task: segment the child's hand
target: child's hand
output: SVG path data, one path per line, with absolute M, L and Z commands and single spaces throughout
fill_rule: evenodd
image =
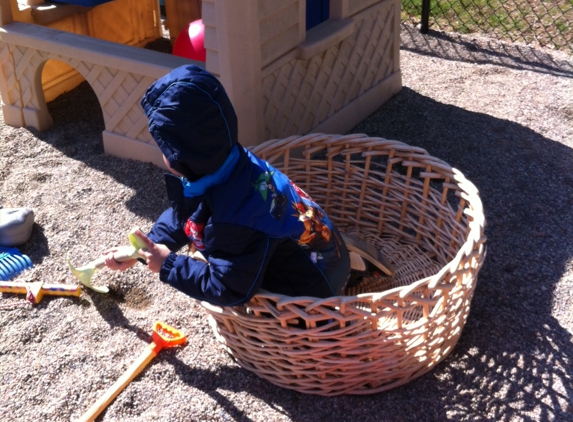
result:
M 145 245 L 145 250 L 141 249 L 139 252 L 144 258 L 146 261 L 150 270 L 156 273 L 160 272 L 163 263 L 165 259 L 171 252 L 167 246 L 160 244 L 156 244 L 143 233 L 139 230 L 135 232 L 136 236 L 140 238 Z
M 124 271 L 130 268 L 136 264 L 137 260 L 135 259 L 119 262 L 114 259 L 114 254 L 120 250 L 117 248 L 113 248 L 103 252 L 105 259 L 104 264 L 109 268 L 113 270 Z

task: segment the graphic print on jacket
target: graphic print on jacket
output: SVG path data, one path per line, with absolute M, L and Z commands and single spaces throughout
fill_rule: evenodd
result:
M 190 239 L 195 248 L 201 251 L 205 250 L 204 237 L 204 232 L 205 224 L 199 223 L 194 222 L 190 217 L 186 223 L 184 229 L 185 233 Z
M 259 205 L 251 204 L 246 208 L 250 210 L 258 208 L 262 205 L 263 210 L 267 210 L 268 214 L 282 226 L 283 238 L 286 228 L 290 238 L 294 240 L 304 249 L 308 251 L 308 255 L 315 264 L 319 260 L 324 258 L 321 252 L 331 240 L 332 234 L 332 224 L 320 207 L 314 202 L 310 196 L 284 175 L 265 162 L 247 152 L 252 162 L 258 164 L 258 168 L 262 171 L 252 185 L 254 190 L 259 193 L 264 203 Z M 201 251 L 205 251 L 204 236 L 204 229 L 211 214 L 204 211 L 204 207 L 202 203 L 187 221 L 184 228 L 185 232 L 195 247 Z M 252 228 L 266 232 L 275 224 L 269 220 L 267 225 L 263 226 L 257 225 Z M 336 254 L 340 255 L 338 248 L 340 242 L 337 238 L 334 243 Z M 245 216 L 241 221 L 248 222 L 252 216 Z M 236 210 L 240 216 L 242 211 Z
M 349 269 L 349 258 L 339 233 L 322 209 L 301 189 L 293 183 L 281 172 L 241 147 L 240 157 L 225 182 L 211 186 L 200 196 L 186 196 L 186 182 L 174 176 L 167 177 L 169 197 L 172 207 L 158 221 L 150 234 L 152 240 L 162 243 L 174 236 L 177 225 L 185 240 L 180 241 L 173 237 L 178 246 L 169 241 L 170 249 L 174 251 L 191 242 L 207 261 L 201 262 L 184 255 L 171 255 L 165 260 L 159 278 L 194 298 L 225 306 L 234 306 L 249 300 L 260 288 L 276 293 L 292 296 L 326 297 L 341 294 Z
M 331 231 L 328 225 L 324 220 L 325 215 L 322 211 L 309 195 L 301 189 L 294 182 L 289 181 L 290 185 L 298 196 L 298 200 L 292 202 L 292 207 L 295 212 L 292 215 L 302 222 L 305 230 L 298 240 L 299 245 L 307 245 L 311 248 L 316 248 L 321 241 L 328 243 L 331 237 Z M 271 170 L 267 163 L 267 171 L 261 174 L 254 184 L 255 189 L 260 192 L 265 202 L 269 193 L 271 194 L 272 198 L 270 213 L 277 220 L 281 218 L 285 210 L 287 203 L 287 195 L 277 189 L 276 184 L 272 178 L 276 170 Z M 318 256 L 316 253 L 311 255 L 311 259 L 316 263 Z
M 286 206 L 287 200 L 286 196 L 282 192 L 278 192 L 273 181 L 273 175 L 275 171 L 268 170 L 260 175 L 256 182 L 253 184 L 255 189 L 260 192 L 265 202 L 270 191 L 272 198 L 270 213 L 276 220 L 280 219 L 284 212 Z

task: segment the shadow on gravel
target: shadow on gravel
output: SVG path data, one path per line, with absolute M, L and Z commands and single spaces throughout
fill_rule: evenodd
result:
M 515 123 L 443 104 L 405 89 L 352 131 L 401 141 L 421 147 L 459 169 L 479 188 L 486 213 L 488 257 L 480 273 L 469 319 L 460 341 L 449 357 L 428 374 L 402 387 L 372 396 L 346 396 L 330 398 L 297 393 L 277 387 L 240 368 L 232 366 L 218 368 L 217 372 L 194 368 L 191 363 L 176 362 L 178 374 L 186 383 L 210 394 L 223 408 L 222 419 L 245 421 L 251 420 L 220 392 L 225 391 L 250 394 L 284 413 L 293 420 L 428 421 L 459 420 L 548 420 L 573 421 L 573 381 L 571 377 L 573 351 L 571 334 L 552 316 L 569 312 L 566 303 L 556 303 L 553 292 L 573 257 L 573 150 Z M 136 195 L 125 205 L 134 213 L 154 219 L 166 205 L 161 170 L 152 165 L 114 158 L 103 154 L 101 135 L 103 125 L 97 100 L 86 83 L 48 105 L 59 129 L 35 134 L 69 156 L 111 176 L 137 191 Z M 120 315 L 115 315 L 109 325 L 125 324 Z M 77 139 L 77 125 L 82 125 L 82 140 Z M 93 126 L 96 115 L 101 124 Z
M 44 233 L 44 228 L 38 224 L 34 223 L 31 235 L 29 241 L 24 245 L 19 247 L 24 251 L 25 254 L 32 255 L 34 258 L 34 265 L 37 265 L 43 262 L 44 258 L 49 255 L 49 243 Z
M 571 315 L 565 300 L 556 303 L 553 293 L 557 283 L 572 265 L 573 253 L 573 150 L 516 123 L 440 103 L 405 88 L 400 93 L 352 131 L 401 141 L 424 148 L 432 155 L 440 158 L 462 171 L 479 189 L 486 215 L 487 257 L 480 273 L 469 319 L 458 346 L 444 364 L 412 385 L 399 390 L 419 390 L 419 400 L 438 400 L 442 403 L 444 415 L 462 420 L 478 414 L 498 421 L 533 415 L 532 410 L 540 411 L 540 420 L 573 420 L 573 382 L 571 370 L 573 363 L 572 335 L 552 315 Z M 384 398 L 397 397 L 403 393 L 392 392 Z
M 326 397 L 304 394 L 280 388 L 237 366 L 229 365 L 210 370 L 202 367 L 200 355 L 190 363 L 173 356 L 168 358 L 183 382 L 210 395 L 220 406 L 221 420 L 248 421 L 256 420 L 232 402 L 233 394 L 247 394 L 266 403 L 293 421 L 404 421 L 487 420 L 492 421 L 539 420 L 573 421 L 572 336 L 552 314 L 571 312 L 565 303 L 555 303 L 553 290 L 573 258 L 573 150 L 512 122 L 442 104 L 404 87 L 403 91 L 352 131 L 398 140 L 424 148 L 462 171 L 480 190 L 487 218 L 488 256 L 480 274 L 469 319 L 459 343 L 448 358 L 431 372 L 404 386 L 375 395 Z
M 153 220 L 157 218 L 164 209 L 168 208 L 164 184 L 164 170 L 150 163 L 145 163 L 113 157 L 104 153 L 102 137 L 102 133 L 105 128 L 101 109 L 96 95 L 89 83 L 85 81 L 73 90 L 60 96 L 48 104 L 49 111 L 55 123 L 54 127 L 48 130 L 40 132 L 34 129 L 30 129 L 37 138 L 53 146 L 69 157 L 82 162 L 89 167 L 109 175 L 122 184 L 134 190 L 136 194 L 125 202 L 126 207 L 135 214 Z
M 425 35 L 421 34 L 419 30 L 412 25 L 401 24 L 401 49 L 419 54 L 437 57 L 449 60 L 468 62 L 479 64 L 492 64 L 517 69 L 526 69 L 537 72 L 550 74 L 563 77 L 573 78 L 573 58 L 564 59 L 566 55 L 562 53 L 557 55 L 563 54 L 563 59 L 556 58 L 542 50 L 533 48 L 523 44 L 513 43 L 507 43 L 487 38 L 475 38 L 470 35 L 465 35 L 447 32 L 431 30 Z

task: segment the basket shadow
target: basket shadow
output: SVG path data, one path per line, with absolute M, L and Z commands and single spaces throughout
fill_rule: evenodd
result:
M 404 87 L 402 92 L 352 131 L 397 140 L 422 147 L 462 171 L 480 190 L 488 224 L 486 228 L 488 256 L 480 273 L 469 319 L 459 342 L 449 357 L 427 374 L 401 387 L 369 396 L 346 396 L 327 397 L 308 395 L 277 387 L 250 373 L 233 366 L 218 367 L 216 372 L 189 367 L 183 362 L 176 371 L 186 383 L 208 393 L 236 420 L 251 420 L 227 398 L 234 393 L 245 392 L 284 412 L 293 420 L 307 420 L 310 408 L 315 420 L 381 420 L 422 421 L 482 419 L 491 420 L 573 420 L 573 384 L 570 374 L 573 352 L 571 346 L 571 326 L 566 323 L 569 310 L 563 297 L 566 293 L 561 278 L 569 271 L 573 254 L 573 222 L 569 211 L 573 205 L 573 150 L 518 124 L 439 103 Z M 392 415 L 385 419 L 380 419 L 380 415 Z
M 345 396 L 327 397 L 305 394 L 296 391 L 278 387 L 236 365 L 218 367 L 216 371 L 203 368 L 196 368 L 172 355 L 165 358 L 174 366 L 175 372 L 182 382 L 207 394 L 222 408 L 220 415 L 222 420 L 228 420 L 246 422 L 257 420 L 252 418 L 253 413 L 240 408 L 233 403 L 232 396 L 236 394 L 247 394 L 263 402 L 278 413 L 293 421 L 305 421 L 309 420 L 324 421 L 346 421 L 350 420 L 363 421 L 398 420 L 408 420 L 400 416 L 409 413 L 400 411 L 395 415 L 399 415 L 398 419 L 391 417 L 380 418 L 379 411 L 390 412 L 390 408 L 397 405 L 397 402 L 392 403 L 381 398 L 380 394 L 372 396 Z M 424 415 L 417 415 L 412 420 L 420 421 L 427 420 L 441 420 L 437 414 L 436 419 L 430 418 L 424 419 Z M 415 415 L 410 412 L 411 417 Z
M 469 318 L 460 341 L 450 356 L 432 372 L 409 385 L 387 394 L 388 399 L 398 392 L 415 391 L 421 400 L 440 400 L 443 405 L 444 418 L 464 419 L 476 414 L 493 416 L 494 420 L 508 420 L 517 416 L 528 418 L 535 414 L 541 419 L 573 420 L 573 381 L 569 375 L 573 356 L 571 322 L 564 283 L 559 282 L 571 269 L 573 249 L 573 150 L 516 123 L 440 103 L 404 87 L 401 93 L 351 131 L 397 140 L 424 148 L 432 155 L 440 158 L 457 168 L 479 189 L 486 216 L 487 258 L 480 272 Z

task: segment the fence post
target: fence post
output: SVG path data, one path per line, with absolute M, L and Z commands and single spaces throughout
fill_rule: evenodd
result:
M 429 29 L 429 21 L 430 5 L 430 1 L 432 0 L 422 0 L 421 22 L 421 26 L 420 31 L 423 34 L 427 34 Z

